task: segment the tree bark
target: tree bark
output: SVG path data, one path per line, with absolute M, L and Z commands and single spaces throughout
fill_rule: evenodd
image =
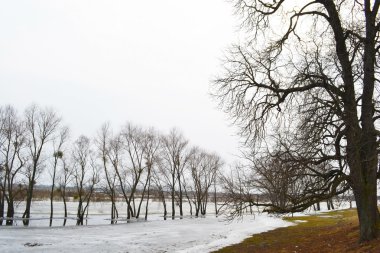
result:
M 6 224 L 7 226 L 11 226 L 13 225 L 14 211 L 14 206 L 13 197 L 11 198 L 9 198 L 7 210 L 7 217 Z
M 171 194 L 172 208 L 172 218 L 174 221 L 175 217 L 175 175 L 173 172 L 172 177 L 172 190 Z
M 34 180 L 35 176 L 36 168 L 34 168 L 32 174 L 32 180 L 29 180 L 29 185 L 27 195 L 26 203 L 26 207 L 22 217 L 24 226 L 29 226 L 30 220 L 29 221 L 30 215 L 31 205 L 32 201 L 34 186 Z
M 50 221 L 49 225 L 50 227 L 52 226 L 53 214 L 53 205 L 54 191 L 55 183 L 56 171 L 58 159 L 59 158 L 55 157 L 54 164 L 52 180 L 52 185 L 50 195 Z
M 360 240 L 361 242 L 372 240 L 378 236 L 378 230 L 379 218 L 377 206 L 376 182 L 376 178 L 367 178 L 367 182 L 357 183 L 353 190 L 355 197 L 359 221 L 360 233 Z
M 65 195 L 63 195 L 64 210 L 64 219 L 63 226 L 67 225 L 66 224 L 67 218 L 67 205 Z
M 180 219 L 184 218 L 183 217 L 183 197 L 181 181 L 181 177 L 180 168 L 179 164 L 177 164 L 177 177 L 179 189 L 179 203 Z
M 3 188 L 0 192 L 1 196 L 0 194 L 0 225 L 4 224 L 3 223 L 4 212 L 5 204 L 5 191 Z
M 145 213 L 145 220 L 147 220 L 148 214 L 148 209 L 150 197 L 150 183 L 151 179 L 150 176 L 150 172 L 148 176 L 149 180 L 148 184 L 147 197 L 146 205 L 145 210 L 146 208 Z

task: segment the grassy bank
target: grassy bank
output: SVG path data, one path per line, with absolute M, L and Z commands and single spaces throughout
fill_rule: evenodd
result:
M 294 253 L 303 252 L 307 253 L 334 252 L 380 252 L 380 239 L 368 243 L 358 244 L 359 230 L 356 209 L 350 209 L 331 212 L 311 216 L 284 218 L 296 224 L 293 226 L 277 229 L 263 233 L 254 235 L 240 243 L 222 249 L 216 252 L 223 253 L 235 253 L 248 252 L 253 253 L 258 252 L 262 253 L 271 252 L 290 252 Z

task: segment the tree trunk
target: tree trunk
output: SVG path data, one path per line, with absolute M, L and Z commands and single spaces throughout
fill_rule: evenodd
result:
M 30 182 L 29 185 L 27 194 L 26 207 L 22 217 L 23 218 L 23 222 L 24 226 L 29 226 L 29 222 L 30 214 L 31 205 L 33 193 L 33 182 Z
M 199 212 L 201 207 L 201 204 L 199 200 L 196 202 L 195 203 L 196 207 L 195 205 L 196 210 L 195 215 L 197 218 L 199 216 Z
M 115 201 L 114 204 L 114 216 L 116 220 L 115 220 L 114 224 L 118 223 L 117 222 L 118 216 L 118 212 Z
M 132 217 L 135 217 L 136 215 L 136 209 L 135 198 L 133 194 L 132 200 L 133 208 Z
M 143 202 L 146 190 L 147 187 L 150 179 L 149 171 L 147 177 L 145 184 L 144 185 L 144 186 L 142 194 L 138 208 L 137 215 L 136 213 L 136 218 L 139 218 L 141 208 L 142 202 Z
M 192 209 L 192 204 L 190 199 L 187 193 L 186 192 L 186 196 L 189 204 L 190 210 L 189 209 L 191 217 L 193 214 L 193 209 L 192 211 L 193 207 Z
M 55 157 L 54 164 L 52 180 L 52 185 L 50 195 L 50 221 L 49 225 L 50 227 L 52 226 L 53 214 L 53 205 L 54 191 L 55 183 L 56 171 L 58 159 L 59 158 Z
M 379 215 L 378 217 L 376 186 L 376 178 L 371 182 L 367 182 L 367 184 L 361 183 L 363 184 L 353 188 L 357 209 L 359 221 L 360 233 L 360 241 L 362 242 L 371 240 L 377 237 L 378 233 Z
M 336 209 L 335 208 L 334 204 L 332 199 L 330 199 L 330 205 L 332 210 Z
M 178 171 L 177 169 L 178 173 L 177 177 L 179 188 L 179 203 L 180 219 L 184 218 L 183 217 L 183 196 L 182 192 L 181 177 L 180 178 L 181 174 L 179 172 L 179 165 L 178 167 Z
M 215 214 L 217 218 L 218 215 L 217 201 L 217 197 L 216 186 L 214 182 L 214 198 Z M 250 206 L 251 213 L 252 215 L 252 206 Z
M 7 217 L 6 224 L 7 226 L 11 226 L 13 225 L 14 211 L 14 206 L 13 199 L 9 198 L 7 210 Z
M 87 202 L 86 215 L 86 225 L 89 225 L 87 224 L 88 220 L 88 215 L 89 211 L 88 204 Z
M 4 224 L 3 223 L 4 212 L 5 202 L 5 195 L 4 191 L 0 191 L 1 196 L 0 197 L 0 225 Z
M 29 222 L 31 206 L 33 195 L 34 186 L 36 182 L 35 181 L 37 168 L 37 164 L 39 159 L 39 155 L 38 154 L 37 158 L 33 158 L 33 169 L 32 174 L 29 180 L 29 184 L 28 188 L 26 204 L 26 208 L 22 217 L 24 226 L 29 226 Z
M 129 201 L 131 200 L 127 201 L 127 218 L 128 220 L 132 218 L 130 217 L 134 217 L 134 215 L 133 210 L 131 205 L 131 201 Z
M 117 213 L 115 199 L 115 193 L 113 189 L 111 191 L 111 224 L 116 224 L 116 215 Z
M 167 207 L 165 199 L 165 195 L 163 191 L 162 193 L 162 199 L 164 210 L 164 220 L 166 220 L 167 216 Z
M 168 219 L 167 218 L 167 210 L 166 203 L 165 200 L 163 206 L 164 204 L 164 220 Z
M 53 214 L 53 206 L 54 190 L 54 180 L 53 178 L 52 189 L 51 187 L 50 198 L 50 221 L 49 225 L 50 227 L 52 226 Z M 54 178 L 55 176 L 55 170 L 54 172 Z
M 131 216 L 131 212 L 130 201 L 129 202 L 128 198 L 126 198 L 127 206 L 127 220 L 129 220 Z
M 79 199 L 77 214 L 77 221 L 76 225 L 83 225 L 83 215 L 84 217 L 83 208 L 83 204 L 81 199 Z
M 64 219 L 63 226 L 67 225 L 66 224 L 67 218 L 67 205 L 65 195 L 63 195 L 64 210 Z
M 175 217 L 175 184 L 174 186 L 175 182 L 175 176 L 173 172 L 172 179 L 172 189 L 171 196 L 172 200 L 171 198 L 172 204 L 172 218 L 174 221 Z
M 148 214 L 148 208 L 150 196 L 150 182 L 151 178 L 150 180 L 150 175 L 148 175 L 149 179 L 148 185 L 147 196 L 145 215 L 145 220 L 147 220 Z

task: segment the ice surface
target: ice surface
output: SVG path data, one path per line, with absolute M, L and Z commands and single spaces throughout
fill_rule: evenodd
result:
M 89 226 L 75 226 L 75 211 L 77 203 L 73 202 L 68 203 L 69 214 L 71 218 L 67 223 L 67 227 L 62 227 L 63 205 L 59 202 L 55 203 L 55 217 L 52 228 L 48 228 L 50 205 L 48 201 L 34 201 L 32 207 L 32 219 L 28 228 L 22 226 L 20 221 L 16 221 L 16 226 L 10 227 L 0 226 L 0 252 L 72 252 L 76 253 L 121 252 L 125 253 L 144 252 L 209 252 L 241 241 L 253 234 L 259 233 L 277 228 L 295 224 L 283 220 L 279 217 L 274 217 L 264 213 L 256 213 L 255 216 L 247 215 L 243 219 L 229 222 L 222 216 L 217 218 L 211 214 L 204 218 L 192 218 L 188 216 L 182 219 L 172 219 L 163 220 L 162 213 L 162 203 L 151 201 L 148 221 L 126 223 L 122 221 L 115 225 L 110 225 L 110 203 L 106 202 L 91 203 L 88 222 Z M 125 203 L 117 203 L 120 217 L 125 219 L 126 207 Z M 293 216 L 315 215 L 322 213 L 310 209 L 303 213 L 297 213 Z M 17 216 L 21 216 L 23 208 L 22 202 L 16 210 Z M 337 208 L 347 208 L 349 203 L 344 203 Z M 322 211 L 326 211 L 327 207 L 322 205 Z M 213 210 L 210 205 L 210 213 Z M 189 211 L 185 209 L 185 214 Z
M 20 226 L 8 227 L 0 226 L 0 252 L 68 252 L 72 253 L 87 252 L 95 253 L 101 252 L 207 252 L 238 242 L 251 235 L 280 227 L 288 226 L 292 224 L 275 217 L 271 217 L 266 214 L 257 214 L 253 216 L 246 216 L 241 220 L 236 220 L 232 222 L 227 221 L 221 216 L 217 218 L 211 215 L 205 218 L 189 218 L 170 220 L 164 220 L 158 214 L 150 216 L 150 220 L 143 222 L 124 223 L 113 225 L 102 224 L 85 226 L 52 227 L 40 226 L 41 221 L 48 224 L 48 220 L 34 220 L 34 225 L 28 228 Z M 96 221 L 104 220 L 109 217 L 105 209 L 103 214 L 102 208 L 97 208 Z M 44 203 L 34 204 L 35 209 L 44 210 Z

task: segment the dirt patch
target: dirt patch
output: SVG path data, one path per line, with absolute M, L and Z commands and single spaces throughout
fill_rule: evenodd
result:
M 241 243 L 224 248 L 216 252 L 225 253 L 239 253 L 244 252 L 255 253 L 284 252 L 301 253 L 344 252 L 361 253 L 380 252 L 380 238 L 369 243 L 358 244 L 359 234 L 359 230 L 356 209 L 332 212 L 318 216 L 310 216 L 287 218 L 285 219 L 296 223 L 296 225 L 284 228 L 281 228 L 255 235 L 245 240 Z

